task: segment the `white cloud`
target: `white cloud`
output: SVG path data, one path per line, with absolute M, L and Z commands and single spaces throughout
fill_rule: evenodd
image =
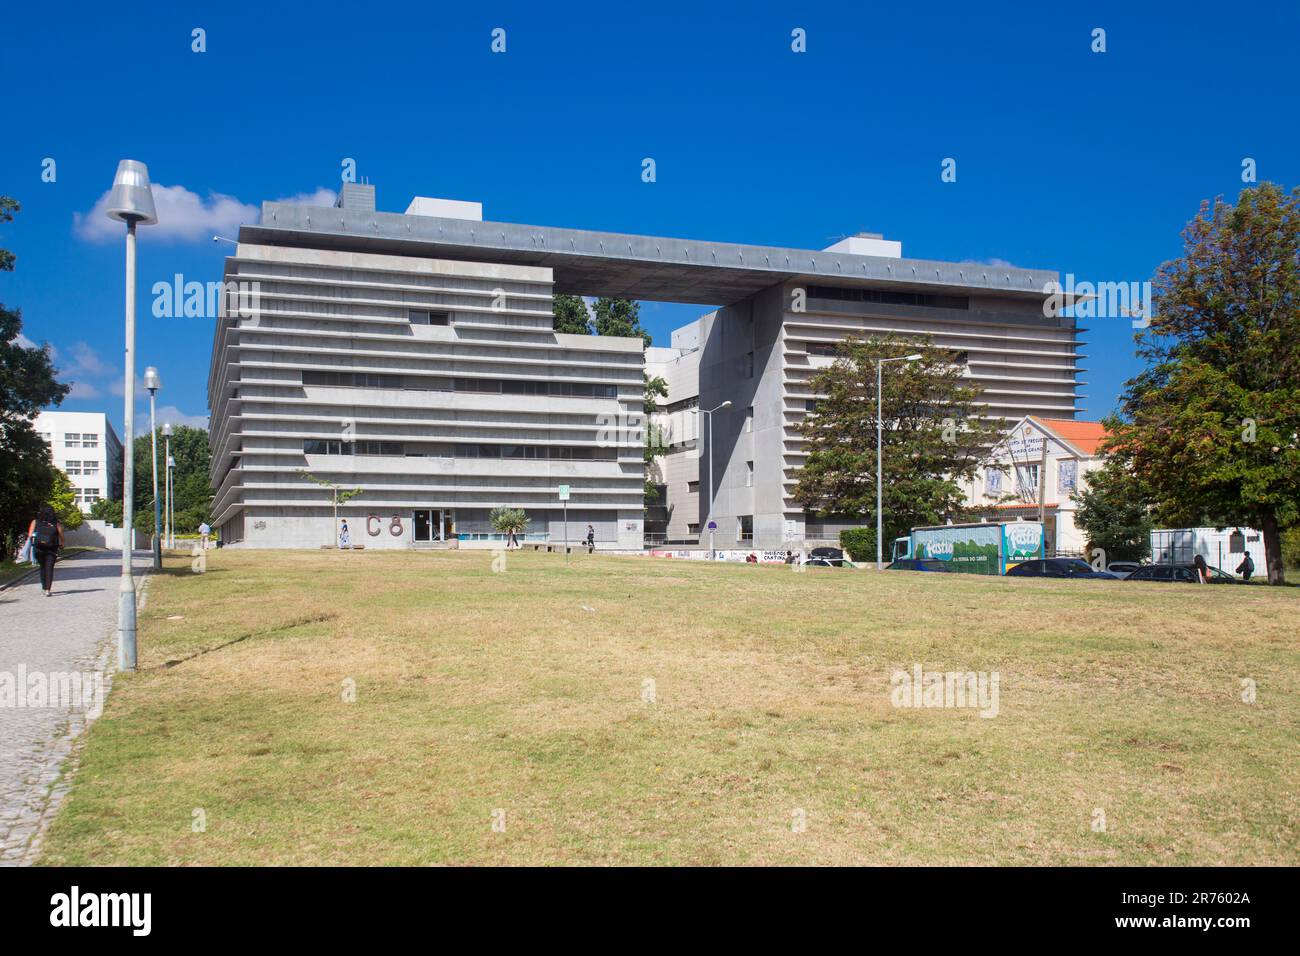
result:
M 166 423 L 174 426 L 183 425 L 207 429 L 209 420 L 207 415 L 188 415 L 175 406 L 170 405 L 157 408 L 156 419 L 159 428 Z M 143 433 L 148 434 L 148 414 L 147 407 L 143 414 L 143 418 L 137 417 L 137 422 L 143 421 Z
M 70 391 L 66 398 L 71 399 L 95 399 L 101 397 L 102 394 L 95 384 L 81 380 L 74 380 Z
M 231 234 L 237 231 L 240 224 L 255 222 L 260 212 L 256 205 L 242 203 L 236 198 L 218 193 L 210 193 L 206 200 L 184 187 L 154 184 L 152 188 L 158 219 L 157 224 L 140 228 L 139 235 L 166 241 L 195 242 L 207 240 L 215 233 Z M 123 234 L 123 225 L 105 214 L 110 193 L 105 191 L 88 214 L 74 214 L 74 231 L 80 238 L 92 241 L 119 240 Z
M 29 349 L 38 347 L 33 341 L 26 337 L 23 333 L 19 332 L 14 340 L 17 345 L 22 348 Z
M 234 197 L 211 191 L 206 199 L 185 187 L 154 184 L 152 188 L 158 220 L 156 224 L 139 229 L 139 236 L 166 241 L 185 242 L 200 242 L 209 240 L 214 234 L 235 238 L 240 225 L 259 222 L 260 205 L 242 202 Z M 122 224 L 109 218 L 105 211 L 112 191 L 105 191 L 88 214 L 74 213 L 74 232 L 79 238 L 96 242 L 118 240 L 123 236 Z M 320 186 L 313 192 L 297 194 L 276 201 L 311 205 L 332 206 L 337 198 L 334 191 Z

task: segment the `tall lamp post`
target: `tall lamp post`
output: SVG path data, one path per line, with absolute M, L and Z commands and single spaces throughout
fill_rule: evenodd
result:
M 883 522 L 882 441 L 883 421 L 882 364 L 899 361 L 910 362 L 923 358 L 919 352 L 905 356 L 876 360 L 877 383 L 877 416 L 876 420 L 877 442 L 877 503 L 876 516 L 877 570 L 883 570 Z
M 173 432 L 172 427 L 170 423 L 163 425 L 163 433 L 165 441 L 164 468 L 164 523 L 164 539 L 169 549 L 173 546 L 171 541 L 172 527 L 172 489 L 171 485 L 172 467 L 172 458 L 170 454 L 170 439 Z
M 161 557 L 160 518 L 161 500 L 158 493 L 157 438 L 155 401 L 156 393 L 161 387 L 161 380 L 156 368 L 150 365 L 144 372 L 144 385 L 150 394 L 151 453 L 152 465 L 152 481 L 154 506 L 153 565 L 155 570 L 161 570 Z
M 136 232 L 137 224 L 156 224 L 157 218 L 146 164 L 133 160 L 121 160 L 118 166 L 106 211 L 110 218 L 123 222 L 127 225 L 125 267 L 125 348 L 123 466 L 123 546 L 118 618 L 118 661 L 120 670 L 134 670 L 136 666 L 136 597 L 132 570 L 134 527 L 133 499 L 134 487 L 133 423 L 135 372 L 134 358 L 135 342 Z
M 712 409 L 706 410 L 697 407 L 694 411 L 704 415 L 706 419 L 708 458 L 707 464 L 708 494 L 707 527 L 709 532 L 710 548 L 710 560 L 714 560 L 716 556 L 714 546 L 713 511 L 714 498 L 712 480 L 712 415 L 716 412 L 730 407 L 732 402 L 728 400 Z

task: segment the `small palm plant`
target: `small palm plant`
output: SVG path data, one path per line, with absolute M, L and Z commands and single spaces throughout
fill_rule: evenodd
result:
M 517 536 L 523 533 L 529 524 L 529 518 L 523 509 L 500 506 L 493 509 L 490 513 L 490 522 L 494 530 L 508 537 L 513 534 Z

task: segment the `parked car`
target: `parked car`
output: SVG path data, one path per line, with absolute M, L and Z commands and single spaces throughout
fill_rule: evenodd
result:
M 1125 579 L 1133 572 L 1143 566 L 1140 562 L 1124 561 L 1117 561 L 1109 563 L 1105 571 L 1121 579 Z
M 1183 583 L 1197 583 L 1195 566 L 1191 564 L 1180 564 L 1174 565 L 1162 564 L 1160 565 L 1143 565 L 1127 576 L 1126 580 L 1135 581 L 1149 581 Z M 1206 584 L 1230 584 L 1241 583 L 1238 579 L 1214 567 L 1207 567 L 1208 577 Z
M 818 547 L 811 549 L 804 563 L 809 566 L 842 567 L 844 563 L 844 554 L 841 549 L 833 547 Z
M 903 558 L 895 561 L 886 566 L 885 570 L 896 570 L 930 572 L 949 572 L 950 570 L 946 561 L 933 558 Z
M 1005 571 L 1007 576 L 1024 576 L 1062 578 L 1117 580 L 1116 576 L 1110 573 L 1097 571 L 1087 562 L 1077 558 L 1055 558 L 1026 561 Z

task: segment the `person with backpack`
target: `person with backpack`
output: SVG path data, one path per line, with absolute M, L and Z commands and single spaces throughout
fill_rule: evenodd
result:
M 1242 561 L 1235 570 L 1241 574 L 1244 581 L 1249 582 L 1255 569 L 1255 566 L 1251 555 L 1247 552 L 1244 556 Z
M 30 524 L 28 533 L 33 546 L 33 553 L 40 566 L 41 587 L 46 597 L 51 596 L 54 570 L 58 552 L 63 544 L 63 530 L 52 505 L 46 504 L 39 509 L 37 517 Z

